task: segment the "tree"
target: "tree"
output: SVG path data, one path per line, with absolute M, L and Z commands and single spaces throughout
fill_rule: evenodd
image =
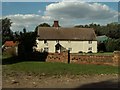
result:
M 23 33 L 21 32 L 20 31 L 19 38 L 20 36 L 19 41 L 18 52 L 20 56 L 22 55 L 23 56 L 30 55 L 33 51 L 33 46 L 37 45 L 36 44 L 36 36 L 37 36 L 35 32 L 24 32 L 25 29 L 23 29 Z
M 23 32 L 26 33 L 26 28 L 23 28 Z
M 105 52 L 106 50 L 106 48 L 105 43 L 98 43 L 98 47 L 96 48 L 98 48 L 98 52 L 101 51 Z
M 120 39 L 109 39 L 106 44 L 106 48 L 108 52 L 112 52 L 116 50 L 120 50 Z
M 43 23 L 37 26 L 41 27 L 49 27 L 51 26 L 47 23 Z
M 43 23 L 41 24 L 37 26 L 36 25 L 35 32 L 36 33 L 37 33 L 38 27 L 52 27 L 47 23 Z
M 5 41 L 8 40 L 13 40 L 14 39 L 13 34 L 13 33 L 10 28 L 12 23 L 11 20 L 11 19 L 6 18 L 1 20 L 0 19 L 0 23 L 2 23 L 2 43 L 3 45 Z

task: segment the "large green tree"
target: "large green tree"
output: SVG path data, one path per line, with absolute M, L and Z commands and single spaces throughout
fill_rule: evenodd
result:
M 106 48 L 108 52 L 112 52 L 116 50 L 120 50 L 120 39 L 109 39 L 106 43 Z
M 5 41 L 8 40 L 13 40 L 14 38 L 13 37 L 13 33 L 11 29 L 10 28 L 12 24 L 11 19 L 5 18 L 6 19 L 2 19 L 1 18 L 0 23 L 2 23 L 2 43 L 3 45 Z
M 49 27 L 51 26 L 47 23 L 43 23 L 37 26 L 41 27 Z
M 37 32 L 39 26 L 40 27 L 52 27 L 47 23 L 41 23 L 43 24 L 39 24 L 37 27 L 36 25 L 35 32 Z
M 20 38 L 18 38 L 19 42 L 19 47 L 18 45 L 19 48 L 18 49 L 19 55 L 25 56 L 23 55 L 27 56 L 25 55 L 30 55 L 33 51 L 33 46 L 37 45 L 36 44 L 36 33 L 34 32 L 26 32 L 26 30 L 24 27 L 23 32 L 21 32 L 18 34 L 16 34 L 20 36 L 16 36 Z

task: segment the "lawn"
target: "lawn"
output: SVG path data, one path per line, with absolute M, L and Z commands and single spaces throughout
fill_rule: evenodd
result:
M 3 72 L 23 72 L 27 73 L 28 72 L 32 73 L 41 74 L 43 73 L 47 75 L 64 75 L 68 74 L 73 75 L 90 74 L 117 74 L 118 72 L 118 67 L 112 66 L 96 65 L 88 65 L 76 64 L 72 64 L 58 63 L 42 62 L 28 61 L 24 61 L 26 62 L 21 62 L 13 64 L 5 65 L 3 65 Z
M 83 74 L 118 74 L 118 67 L 116 66 L 99 65 L 92 65 L 78 64 L 74 64 L 58 63 L 45 62 L 35 61 L 31 61 L 27 60 L 27 61 L 22 60 L 18 61 L 17 59 L 12 60 L 14 59 L 8 59 L 6 63 L 7 64 L 2 65 L 3 67 L 3 72 L 23 72 L 28 73 L 26 72 L 35 73 L 45 73 L 46 75 L 61 74 L 61 75 L 70 74 L 76 75 Z M 5 59 L 9 58 L 9 55 L 3 55 L 3 56 L 2 59 L 3 57 L 2 63 Z M 12 62 L 14 63 L 9 63 Z

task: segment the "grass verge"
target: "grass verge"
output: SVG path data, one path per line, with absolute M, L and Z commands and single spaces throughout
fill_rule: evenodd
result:
M 24 61 L 26 62 L 21 62 L 13 64 L 5 65 L 3 65 L 3 72 L 23 72 L 27 73 L 27 72 L 39 74 L 43 73 L 47 75 L 64 75 L 68 74 L 70 75 L 74 75 L 89 74 L 87 75 L 92 74 L 118 74 L 118 67 L 113 66 L 97 65 L 90 65 L 76 64 L 72 64 L 58 63 L 42 62 L 30 61 L 32 62 L 28 61 Z

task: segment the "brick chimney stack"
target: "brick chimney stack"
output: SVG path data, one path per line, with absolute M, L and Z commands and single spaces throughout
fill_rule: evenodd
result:
M 53 26 L 54 27 L 59 27 L 59 22 L 56 20 L 55 19 Z

